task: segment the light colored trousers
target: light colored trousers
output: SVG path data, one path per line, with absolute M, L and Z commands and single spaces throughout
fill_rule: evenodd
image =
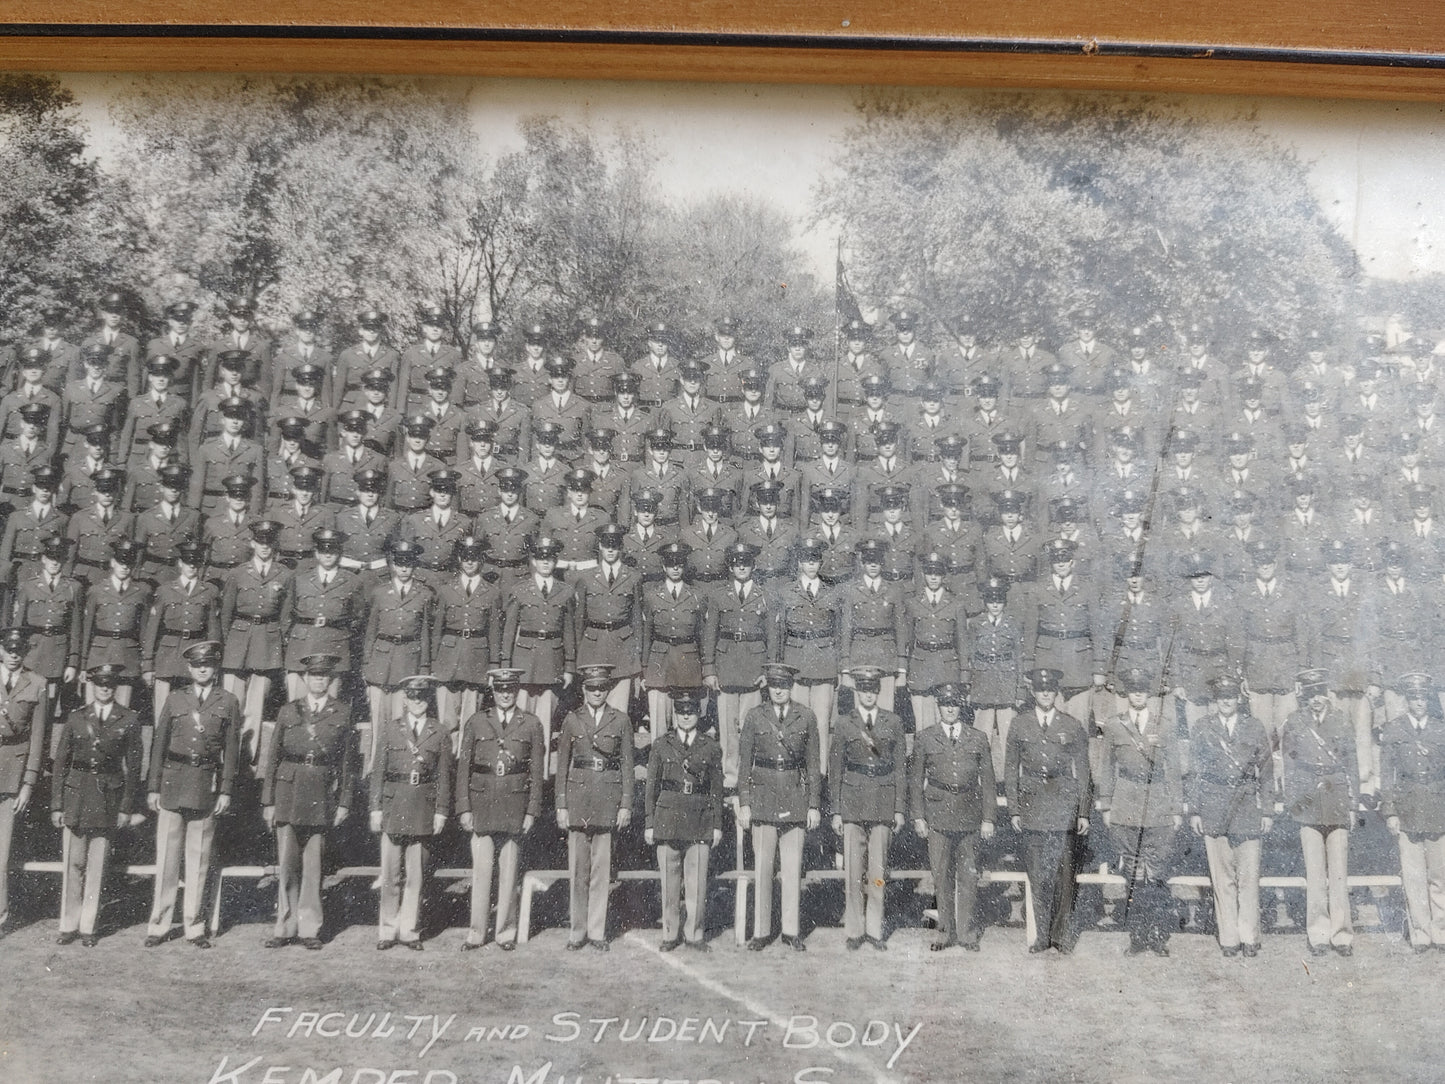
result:
M 317 827 L 283 824 L 276 827 L 277 853 L 277 909 L 274 935 L 286 938 L 314 938 L 319 936 L 323 921 L 321 890 L 323 853 L 325 829 Z
M 843 848 L 845 896 L 844 924 L 846 936 L 852 938 L 865 935 L 880 939 L 883 935 L 884 893 L 886 880 L 887 860 L 892 831 L 889 824 L 864 824 L 844 823 L 843 828 Z
M 1306 924 L 1308 940 L 1311 946 L 1348 946 L 1353 940 L 1347 872 L 1349 833 L 1347 828 L 1322 828 L 1300 825 L 1300 835 L 1306 882 Z
M 162 808 L 157 815 L 156 875 L 154 901 L 147 930 L 148 936 L 167 936 L 173 927 L 176 896 L 180 879 L 183 848 L 185 879 L 182 913 L 184 936 L 191 940 L 206 934 L 206 901 L 210 887 L 210 872 L 215 826 L 214 815 L 172 811 Z
M 707 842 L 678 842 L 659 843 L 656 848 L 661 884 L 661 917 L 664 942 L 674 940 L 680 936 L 690 943 L 701 942 L 704 932 L 704 919 L 710 846 Z
M 80 835 L 67 828 L 63 831 L 63 874 L 62 901 L 59 928 L 61 933 L 78 932 L 85 936 L 94 935 L 97 924 L 105 866 L 108 857 L 110 840 L 106 834 Z
M 516 943 L 520 895 L 519 865 L 520 857 L 520 840 L 517 836 L 504 833 L 486 834 L 473 833 L 470 842 L 472 862 L 469 943 L 486 944 L 491 902 L 494 863 L 496 869 L 497 891 L 495 938 L 499 943 Z
M 1259 888 L 1261 843 L 1258 838 L 1244 840 L 1234 846 L 1227 836 L 1205 836 L 1205 845 L 1215 909 L 1219 940 L 1222 948 L 1230 948 L 1245 944 L 1260 944 L 1260 903 Z
M 1398 837 L 1402 882 L 1407 905 L 1411 945 L 1418 946 L 1445 944 L 1445 835 L 1413 843 L 1402 830 Z
M 405 842 L 394 839 L 388 832 L 381 835 L 381 870 L 379 940 L 412 942 L 420 939 L 418 929 L 427 847 L 424 841 L 415 837 L 403 837 Z
M 796 681 L 792 688 L 791 700 L 806 705 L 814 712 L 819 732 L 820 746 L 820 763 L 826 765 L 828 760 L 830 733 L 837 688 L 833 682 L 812 682 Z
M 755 688 L 739 691 L 720 690 L 716 696 L 719 736 L 722 752 L 722 761 L 725 787 L 736 787 L 739 775 L 740 724 L 748 711 L 762 703 L 762 690 Z
M 772 937 L 772 912 L 775 868 L 781 881 L 781 933 L 789 937 L 797 937 L 799 933 L 800 902 L 805 831 L 801 824 L 754 824 L 751 829 L 756 879 L 756 893 L 754 923 L 754 937 L 766 939 Z
M 575 942 L 589 940 L 605 943 L 611 870 L 612 835 L 610 831 L 570 830 L 568 834 L 568 851 L 570 894 L 569 940 Z

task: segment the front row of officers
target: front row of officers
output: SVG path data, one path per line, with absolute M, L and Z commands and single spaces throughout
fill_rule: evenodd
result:
M 818 718 L 794 696 L 795 667 L 766 662 L 757 681 L 767 693 L 741 724 L 736 820 L 751 839 L 757 892 L 752 951 L 775 943 L 803 951 L 800 909 L 805 833 L 819 827 L 826 807 L 842 845 L 847 947 L 885 950 L 884 891 L 891 838 L 908 824 L 926 841 L 938 900 L 937 949 L 979 947 L 974 915 L 980 840 L 992 837 L 1001 804 L 1019 838 L 1038 933 L 1029 951 L 1072 950 L 1074 859 L 1096 809 L 1114 838 L 1127 888 L 1122 911 L 1131 954 L 1164 954 L 1176 920 L 1167 880 L 1184 820 L 1206 847 L 1220 944 L 1226 957 L 1260 950 L 1259 849 L 1277 811 L 1298 823 L 1308 888 L 1307 931 L 1311 952 L 1350 954 L 1352 938 L 1346 871 L 1349 827 L 1370 796 L 1361 796 L 1352 725 L 1337 705 L 1324 670 L 1298 675 L 1299 703 L 1276 737 L 1243 709 L 1237 678 L 1213 678 L 1208 711 L 1185 731 L 1166 719 L 1143 671 L 1122 674 L 1123 710 L 1102 722 L 1092 771 L 1087 727 L 1061 707 L 1059 670 L 1031 672 L 1031 706 L 1018 713 L 1008 735 L 1000 804 L 988 739 L 974 725 L 967 687 L 951 682 L 935 687 L 939 719 L 907 740 L 899 717 L 879 705 L 882 670 L 853 669 L 853 708 L 835 718 L 824 764 Z M 157 815 L 155 894 L 144 945 L 152 948 L 176 936 L 175 907 L 184 864 L 181 931 L 190 944 L 207 949 L 206 905 L 216 823 L 230 805 L 240 757 L 241 703 L 217 682 L 222 645 L 204 640 L 183 650 L 190 681 L 165 697 L 146 758 L 140 716 L 114 698 L 122 667 L 105 663 L 89 670 L 94 700 L 71 713 L 57 734 L 51 818 L 65 832 L 60 943 L 95 945 L 105 863 L 117 831 Z M 454 729 L 437 717 L 431 676 L 400 681 L 401 707 L 381 728 L 371 769 L 369 825 L 381 844 L 379 950 L 423 948 L 418 924 L 429 846 L 454 815 L 472 843 L 471 925 L 462 949 L 516 946 L 522 842 L 541 816 L 547 745 L 540 718 L 518 707 L 519 670 L 491 671 L 492 702 Z M 333 694 L 339 657 L 317 653 L 303 660 L 303 689 L 281 711 L 263 750 L 262 815 L 277 840 L 278 905 L 271 947 L 323 945 L 322 862 L 326 836 L 349 819 L 357 790 L 359 758 L 350 706 Z M 565 717 L 559 737 L 554 817 L 567 839 L 571 895 L 568 949 L 606 949 L 613 838 L 632 823 L 635 755 L 634 726 L 608 699 L 616 682 L 610 665 L 581 666 L 583 703 Z M 699 727 L 703 688 L 672 690 L 672 729 L 652 743 L 646 766 L 644 835 L 656 851 L 662 886 L 663 948 L 706 948 L 703 921 L 711 849 L 721 842 L 725 796 L 721 745 Z M 1398 841 L 1411 944 L 1420 952 L 1445 943 L 1445 728 L 1432 678 L 1414 673 L 1397 682 L 1405 710 L 1385 725 L 1381 740 L 1381 809 Z M 42 765 L 44 683 L 22 665 L 27 633 L 0 632 L 0 840 L 7 858 L 14 821 L 29 802 Z M 780 931 L 773 926 L 775 876 L 781 886 Z

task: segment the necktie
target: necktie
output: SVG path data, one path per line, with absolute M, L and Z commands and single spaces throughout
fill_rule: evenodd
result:
M 616 577 L 616 573 L 613 566 L 609 565 L 606 569 L 606 580 L 609 587 L 615 585 Z
M 745 601 L 745 585 L 742 583 L 738 583 L 736 587 L 736 592 L 738 600 L 741 603 Z
M 541 586 L 541 590 L 542 598 L 545 600 L 549 599 L 550 595 L 550 583 L 544 580 Z

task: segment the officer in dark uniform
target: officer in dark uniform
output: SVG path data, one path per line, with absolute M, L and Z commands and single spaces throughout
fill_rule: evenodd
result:
M 644 434 L 653 429 L 652 413 L 637 403 L 641 377 L 631 372 L 620 372 L 612 378 L 613 400 L 609 405 L 594 408 L 590 421 L 594 427 L 611 429 L 616 435 L 614 439 L 614 454 L 619 467 L 630 470 L 644 461 Z
M 438 715 L 449 731 L 455 731 L 477 712 L 485 675 L 495 666 L 500 648 L 502 605 L 499 589 L 482 575 L 482 565 L 487 546 L 485 540 L 466 534 L 454 542 L 452 552 L 458 569 L 435 584 L 435 611 L 432 625 L 431 670 L 437 681 Z
M 628 717 L 605 703 L 613 682 L 610 665 L 588 666 L 582 672 L 584 702 L 564 719 L 559 736 L 556 811 L 558 828 L 568 833 L 568 866 L 570 889 L 569 949 L 580 949 L 589 944 L 600 951 L 607 951 L 607 913 L 614 831 L 630 826 L 634 784 L 634 751 L 632 725 Z
M 253 414 L 247 399 L 227 398 L 219 403 L 222 429 L 221 434 L 200 444 L 194 454 L 192 478 L 188 504 L 205 515 L 222 506 L 224 493 L 223 479 L 240 474 L 250 475 L 261 484 L 252 492 L 252 510 L 259 512 L 262 506 L 264 491 L 265 454 L 260 444 L 241 434 Z
M 14 624 L 26 630 L 29 645 L 24 664 L 27 669 L 41 676 L 46 684 L 42 726 L 57 718 L 61 687 L 74 681 L 79 671 L 84 589 L 76 579 L 62 574 L 71 548 L 68 540 L 53 535 L 43 542 L 41 557 L 33 574 L 19 583 L 10 616 Z
M 758 578 L 763 582 L 786 579 L 792 572 L 796 546 L 800 537 L 796 522 L 782 519 L 778 514 L 778 504 L 784 483 L 772 480 L 756 482 L 750 486 L 751 502 L 757 513 L 749 515 L 737 525 L 738 542 L 750 545 L 755 551 L 755 565 Z
M 265 943 L 266 948 L 280 948 L 298 941 L 307 949 L 320 950 L 323 921 L 321 890 L 324 839 L 328 830 L 344 824 L 354 801 L 356 755 L 350 707 L 330 694 L 340 657 L 328 654 L 311 654 L 302 659 L 304 693 L 282 706 L 267 744 L 261 799 L 263 821 L 277 836 L 277 915 L 273 934 Z
M 1004 772 L 1005 792 L 1013 830 L 1022 834 L 1025 864 L 1036 923 L 1036 935 L 1029 952 L 1044 952 L 1053 946 L 1063 953 L 1072 952 L 1076 938 L 1072 918 L 1076 838 L 1087 834 L 1089 826 L 1090 782 L 1087 733 L 1082 722 L 1056 707 L 1062 676 L 1058 670 L 1042 668 L 1030 672 L 1034 709 L 1015 716 L 1008 732 Z
M 380 835 L 381 886 L 378 950 L 392 949 L 398 942 L 415 952 L 423 949 L 418 924 L 429 842 L 445 829 L 452 792 L 452 739 L 430 705 L 433 680 L 426 675 L 412 675 L 399 683 L 403 701 L 402 711 L 388 716 L 380 728 L 371 775 L 370 831 Z
M 10 598 L 17 583 L 34 571 L 40 555 L 43 540 L 49 536 L 64 534 L 68 526 L 69 517 L 56 509 L 55 498 L 59 474 L 53 467 L 38 467 L 32 473 L 32 497 L 30 502 L 18 508 L 5 519 L 3 535 L 0 539 L 0 572 L 4 577 L 5 598 Z
M 189 680 L 189 669 L 182 652 L 196 641 L 217 641 L 220 636 L 220 592 L 215 585 L 201 578 L 201 571 L 205 563 L 206 549 L 203 543 L 188 540 L 175 547 L 175 576 L 156 587 L 145 624 L 142 640 L 142 677 L 151 687 L 156 722 L 173 689 Z
M 275 448 L 284 440 L 296 441 L 307 456 L 320 457 L 333 446 L 332 429 L 338 412 L 327 405 L 324 390 L 328 375 L 320 366 L 307 364 L 294 367 L 291 372 L 296 391 L 294 395 L 283 396 L 272 405 L 272 431 L 266 442 L 269 448 Z
M 274 504 L 268 512 L 268 518 L 279 524 L 277 543 L 278 555 L 282 564 L 289 569 L 295 570 L 311 556 L 314 535 L 318 530 L 331 529 L 335 526 L 335 510 L 320 502 L 318 495 L 323 479 L 322 471 L 315 466 L 300 464 L 290 469 L 289 476 L 292 492 L 288 501 Z
M 61 411 L 59 397 L 41 384 L 45 364 L 36 352 L 28 350 L 22 353 L 20 363 L 22 382 L 19 388 L 0 399 L 0 436 L 4 439 L 3 462 L 8 466 L 40 453 L 47 460 L 57 451 L 58 425 Z
M 392 377 L 391 406 L 396 407 L 401 403 L 400 384 L 396 379 L 400 368 L 400 355 L 395 348 L 381 340 L 388 321 L 387 315 L 373 308 L 367 308 L 357 315 L 359 342 L 341 351 L 336 360 L 333 390 L 338 405 L 345 401 L 351 393 L 359 388 L 363 373 L 376 369 L 383 369 Z
M 429 401 L 417 409 L 432 420 L 432 428 L 426 446 L 427 453 L 448 465 L 453 464 L 464 451 L 466 443 L 463 430 L 467 420 L 465 412 L 451 397 L 455 376 L 454 370 L 444 365 L 427 370 L 426 382 Z
M 934 876 L 939 936 L 928 946 L 934 952 L 959 944 L 969 951 L 978 951 L 979 933 L 973 922 L 978 880 L 977 853 L 980 838 L 987 840 L 994 835 L 996 781 L 987 737 L 974 727 L 965 686 L 951 681 L 931 690 L 940 710 L 939 724 L 917 736 L 909 776 L 914 833 L 927 839 L 930 867 Z
M 576 668 L 576 613 L 578 602 L 576 587 L 555 577 L 557 559 L 561 551 L 560 541 L 542 535 L 530 541 L 531 575 L 512 586 L 505 603 L 499 657 L 505 667 L 522 669 L 520 705 L 540 717 L 549 743 L 559 693 L 571 686 Z
M 541 425 L 550 423 L 559 429 L 557 443 L 563 455 L 571 456 L 579 449 L 582 432 L 587 425 L 591 412 L 591 405 L 572 389 L 572 374 L 575 364 L 570 358 L 554 356 L 546 361 L 544 367 L 549 387 L 531 403 L 531 413 L 534 430 Z
M 847 949 L 856 950 L 866 943 L 881 951 L 886 950 L 883 907 L 888 854 L 893 832 L 902 830 L 908 797 L 907 752 L 900 717 L 877 706 L 882 672 L 870 666 L 853 670 L 854 710 L 838 717 L 829 758 L 828 781 L 833 830 L 842 837 L 845 893 L 845 928 Z
M 359 410 L 344 411 L 338 418 L 339 448 L 324 455 L 322 462 L 325 482 L 322 498 L 326 503 L 338 509 L 355 506 L 357 502 L 355 479 L 362 471 L 373 470 L 385 475 L 387 468 L 385 457 L 366 442 L 369 426 L 369 415 Z
M 82 377 L 67 382 L 61 396 L 59 424 L 59 449 L 66 457 L 74 457 L 81 451 L 85 431 L 95 425 L 102 425 L 110 433 L 119 429 L 125 416 L 127 395 L 121 384 L 105 381 L 105 356 L 86 356 L 85 372 Z
M 1409 938 L 1413 950 L 1418 954 L 1445 943 L 1445 902 L 1430 888 L 1445 879 L 1445 765 L 1445 726 L 1437 709 L 1438 686 L 1429 674 L 1417 672 L 1400 675 L 1396 683 L 1405 708 L 1387 721 L 1381 732 L 1381 810 L 1398 842 L 1402 886 L 1406 900 Z
M 495 425 L 490 420 L 468 420 L 463 429 L 465 436 L 465 448 L 458 460 L 458 509 L 467 516 L 474 517 L 497 503 L 496 475 L 505 464 L 495 453 L 497 434 Z
M 611 403 L 613 391 L 612 378 L 626 368 L 622 355 L 603 346 L 604 332 L 603 322 L 594 315 L 583 319 L 579 337 L 570 356 L 576 366 L 576 392 L 594 406 Z
M 798 574 L 794 581 L 778 592 L 778 604 L 774 615 L 779 627 L 778 643 L 782 661 L 797 668 L 793 689 L 794 700 L 809 706 L 820 725 L 820 749 L 824 760 L 828 759 L 830 726 L 837 688 L 841 624 L 840 608 L 836 590 L 823 584 L 818 576 L 825 547 L 818 539 L 803 539 L 795 546 Z
M 631 525 L 624 540 L 623 556 L 625 561 L 639 572 L 645 584 L 655 583 L 664 578 L 660 553 L 663 546 L 674 539 L 657 526 L 657 512 L 663 498 L 660 490 L 643 489 L 631 493 L 627 502 L 631 507 Z
M 112 547 L 116 542 L 133 540 L 135 533 L 135 514 L 118 510 L 117 503 L 125 481 L 121 471 L 107 469 L 97 472 L 93 479 L 94 506 L 76 512 L 70 519 L 65 532 L 75 545 L 74 574 L 91 586 L 102 579 L 110 565 Z
M 92 586 L 86 596 L 81 635 L 81 651 L 87 671 L 103 664 L 118 664 L 122 669 L 122 680 L 115 692 L 116 702 L 128 707 L 132 696 L 133 684 L 140 676 L 142 662 L 140 640 L 151 603 L 151 589 L 132 575 L 140 559 L 139 547 L 122 538 L 111 545 L 110 576 Z
M 731 788 L 738 785 L 740 769 L 740 726 L 749 714 L 761 703 L 764 665 L 776 657 L 778 626 L 771 616 L 773 593 L 755 579 L 756 549 L 739 541 L 725 551 L 729 578 L 713 586 L 709 595 L 701 649 L 704 683 L 717 694 L 718 734 L 722 750 L 725 785 Z M 791 696 L 792 681 L 791 672 L 786 686 Z
M 23 628 L 11 627 L 0 632 L 0 930 L 6 929 L 9 915 L 9 871 L 15 821 L 28 807 L 41 770 L 45 738 L 45 679 L 21 666 L 27 645 L 27 636 Z
M 428 414 L 408 415 L 402 422 L 403 449 L 390 463 L 389 483 L 385 504 L 404 516 L 425 509 L 430 504 L 430 477 L 433 472 L 444 469 L 447 464 L 428 453 L 426 449 L 434 424 Z
M 520 851 L 540 814 L 546 758 L 543 729 L 539 718 L 516 707 L 521 672 L 496 668 L 489 672 L 494 702 L 492 709 L 475 711 L 464 718 L 457 767 L 454 806 L 462 829 L 470 835 L 472 866 L 470 927 L 461 951 L 475 950 L 486 944 L 491 906 L 493 869 L 495 864 L 497 882 L 495 940 L 507 952 L 516 947 L 520 886 Z
M 641 637 L 639 630 L 643 589 L 641 573 L 621 559 L 626 534 L 620 525 L 609 523 L 596 530 L 597 565 L 574 580 L 577 591 L 579 632 L 578 657 L 611 665 L 615 684 L 608 696 L 607 703 L 625 714 L 628 709 L 632 684 L 642 673 Z
M 158 718 L 147 778 L 147 805 L 157 816 L 157 868 L 154 898 L 144 947 L 152 948 L 171 938 L 183 848 L 185 857 L 183 915 L 183 936 L 199 949 L 212 947 L 206 933 L 206 898 L 211 886 L 210 870 L 216 818 L 229 810 L 238 761 L 241 720 L 240 704 L 232 694 L 216 686 L 217 668 L 221 661 L 221 644 L 202 640 L 183 653 L 190 670 L 191 686 L 171 693 Z
M 185 424 L 188 405 L 182 397 L 171 390 L 170 383 L 176 369 L 176 359 L 165 356 L 149 358 L 146 365 L 149 388 L 144 395 L 129 401 L 120 430 L 120 438 L 115 447 L 117 458 L 121 465 L 133 470 L 146 455 L 145 445 L 152 426 L 167 425 L 176 427 L 179 441 L 179 431 Z
M 476 518 L 474 528 L 477 537 L 486 542 L 486 575 L 503 593 L 528 574 L 528 538 L 536 534 L 541 517 L 521 504 L 527 473 L 519 468 L 508 466 L 500 469 L 495 476 L 497 491 L 497 503 L 485 509 Z
M 565 476 L 566 504 L 546 510 L 543 515 L 540 530 L 544 535 L 557 539 L 562 546 L 557 565 L 564 574 L 584 572 L 593 567 L 596 561 L 595 548 L 596 532 L 610 521 L 610 516 L 605 510 L 590 503 L 593 480 L 592 472 L 584 469 L 569 471 Z
M 570 467 L 558 450 L 565 431 L 557 423 L 550 421 L 537 421 L 531 428 L 532 457 L 527 462 L 524 502 L 526 506 L 541 515 L 564 502 L 565 486 L 564 479 Z
M 651 732 L 654 743 L 664 735 L 669 723 L 670 687 L 695 688 L 703 683 L 703 662 L 701 654 L 708 596 L 684 579 L 691 548 L 684 543 L 672 542 L 663 546 L 660 552 L 664 573 L 663 581 L 644 587 L 642 597 L 641 648 L 643 663 L 643 684 L 647 691 Z
M 63 829 L 63 875 L 59 944 L 70 944 L 78 938 L 86 948 L 98 944 L 97 923 L 110 844 L 119 829 L 138 826 L 144 817 L 136 808 L 143 761 L 140 718 L 136 713 L 114 703 L 113 693 L 120 669 L 108 664 L 96 668 L 87 675 L 97 694 L 94 702 L 71 713 L 57 734 L 50 816 L 55 827 Z
M 670 951 L 686 941 L 689 947 L 708 952 L 704 923 L 711 849 L 720 843 L 723 800 L 721 749 L 714 736 L 699 733 L 700 693 L 694 687 L 672 691 L 673 730 L 657 741 L 649 756 L 645 794 L 645 841 L 656 848 L 661 881 L 662 939 L 660 951 Z
M 224 479 L 225 507 L 206 517 L 202 531 L 202 537 L 208 548 L 208 578 L 219 585 L 230 572 L 244 563 L 251 555 L 251 526 L 256 521 L 251 511 L 251 495 L 257 483 L 254 477 L 247 475 L 234 475 Z
M 401 537 L 416 544 L 420 549 L 419 575 L 431 586 L 435 587 L 454 570 L 453 553 L 456 542 L 472 533 L 472 520 L 456 508 L 460 474 L 451 468 L 443 468 L 432 472 L 428 479 L 429 508 L 406 515 L 401 524 Z
M 333 408 L 338 402 L 332 379 L 333 359 L 331 351 L 316 341 L 317 331 L 324 325 L 324 315 L 313 310 L 303 310 L 292 317 L 296 338 L 275 351 L 269 371 L 259 375 L 253 384 L 276 403 L 293 390 L 290 378 L 292 369 L 301 365 L 315 365 L 327 373 L 323 386 L 324 402 Z M 249 345 L 238 348 L 248 349 L 258 360 L 264 360 L 264 353 L 257 353 Z
M 770 661 L 759 668 L 767 690 L 767 702 L 749 707 L 741 725 L 738 779 L 739 798 L 738 823 L 742 830 L 749 830 L 753 849 L 756 893 L 753 934 L 746 947 L 758 952 L 773 941 L 774 869 L 781 883 L 781 928 L 783 944 L 796 951 L 805 951 L 799 924 L 805 833 L 820 826 L 823 776 L 819 750 L 819 726 L 811 710 L 791 698 L 796 667 Z
M 288 608 L 282 615 L 285 649 L 283 664 L 286 672 L 287 698 L 293 701 L 305 694 L 307 687 L 306 659 L 314 655 L 335 656 L 328 693 L 333 698 L 340 694 L 342 677 L 352 670 L 350 645 L 362 622 L 365 599 L 358 574 L 339 567 L 346 538 L 341 532 L 321 527 L 310 536 L 314 560 L 295 574 L 292 580 Z
M 387 567 L 387 555 L 400 532 L 400 517 L 397 512 L 381 506 L 381 497 L 387 486 L 387 475 L 384 469 L 367 468 L 357 472 L 354 479 L 356 505 L 337 512 L 336 528 L 344 537 L 341 567 L 363 574 L 363 583 L 371 580 L 366 574 L 379 572 Z
M 493 368 L 488 375 L 490 399 L 486 405 L 474 410 L 474 415 L 491 422 L 496 428 L 496 454 L 505 461 L 514 464 L 528 461 L 531 454 L 531 420 L 530 405 L 520 401 L 513 395 L 514 371 L 508 368 Z
M 454 370 L 463 363 L 462 354 L 456 346 L 442 341 L 445 333 L 446 312 L 436 303 L 428 303 L 420 307 L 418 317 L 422 336 L 421 340 L 408 346 L 401 356 L 399 383 L 405 409 L 409 412 L 425 408 L 428 397 L 428 373 L 441 366 Z
M 252 523 L 252 560 L 233 570 L 225 577 L 222 588 L 220 622 L 225 633 L 223 657 L 223 686 L 240 701 L 243 711 L 243 738 L 249 763 L 254 763 L 261 746 L 263 713 L 273 682 L 283 669 L 283 619 L 291 606 L 292 574 L 275 556 L 280 527 L 275 521 L 263 520 Z
M 399 715 L 405 705 L 402 684 L 409 676 L 430 670 L 431 632 L 436 599 L 432 590 L 415 575 L 420 553 L 415 543 L 397 541 L 388 550 L 389 578 L 372 588 L 366 601 L 367 621 L 361 640 L 363 658 L 360 676 L 366 686 L 371 726 L 370 740 L 364 747 L 366 754 L 365 772 L 371 772 L 386 721 Z
M 189 468 L 176 464 L 167 464 L 158 474 L 159 499 L 151 508 L 136 514 L 134 522 L 134 540 L 146 550 L 141 570 L 146 579 L 156 584 L 173 568 L 178 546 L 182 543 L 202 536 L 202 523 L 197 510 L 184 506 L 183 498 L 190 475 Z

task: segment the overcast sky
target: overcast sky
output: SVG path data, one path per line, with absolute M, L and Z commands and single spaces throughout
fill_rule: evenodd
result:
M 662 190 L 688 196 L 730 191 L 768 198 L 796 219 L 801 244 L 821 278 L 832 276 L 836 238 L 823 231 L 806 231 L 813 185 L 832 160 L 837 138 L 850 121 L 853 88 L 817 86 L 739 86 L 723 84 L 627 83 L 526 80 L 476 80 L 472 92 L 476 128 L 487 145 L 500 151 L 519 144 L 516 119 L 529 113 L 548 113 L 606 128 L 628 125 L 653 138 L 658 149 L 657 174 Z M 1252 111 L 1262 129 L 1295 148 L 1306 163 L 1322 205 L 1356 249 L 1367 273 L 1396 280 L 1445 270 L 1445 201 L 1437 198 L 1445 168 L 1445 106 L 1422 103 L 1326 102 L 1200 97 L 1195 100 L 1202 113 L 1227 124 Z M 104 102 L 122 77 L 90 75 L 70 78 L 102 153 L 112 138 Z M 961 101 L 971 92 L 956 91 Z

